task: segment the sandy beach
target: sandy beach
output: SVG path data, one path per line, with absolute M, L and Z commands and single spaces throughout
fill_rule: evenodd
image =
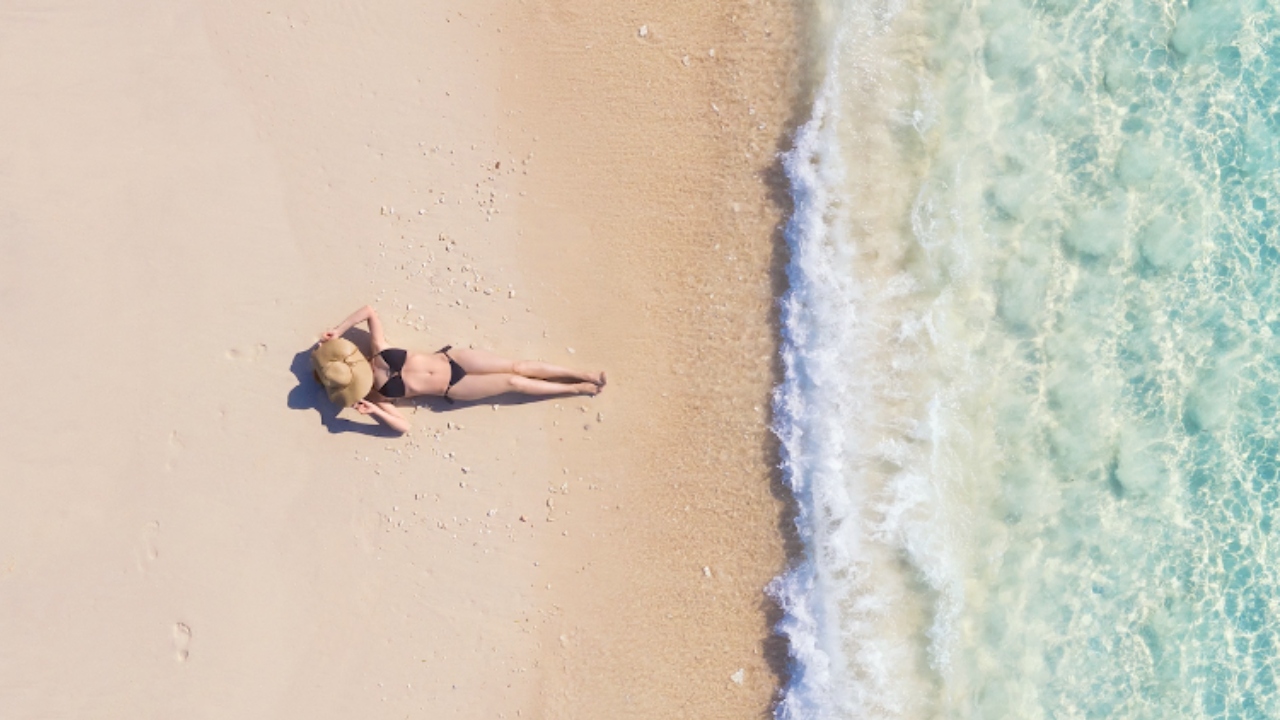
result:
M 0 9 L 0 133 L 0 302 L 13 348 L 0 361 L 12 394 L 0 441 L 0 714 L 7 718 L 190 717 L 766 718 L 786 664 L 764 587 L 796 551 L 769 424 L 785 191 L 777 166 L 799 103 L 798 22 L 788 1 L 597 1 L 169 2 L 75 0 L 47 9 Z M 320 332 L 366 302 L 378 309 L 395 344 L 428 351 L 449 344 L 609 371 L 609 387 L 600 397 L 450 405 L 433 400 L 405 405 L 414 429 L 399 437 L 329 403 L 311 377 L 307 353 Z

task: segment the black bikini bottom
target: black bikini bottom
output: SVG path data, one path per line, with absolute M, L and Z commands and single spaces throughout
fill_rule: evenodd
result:
M 466 371 L 448 355 L 448 351 L 452 349 L 452 345 L 448 345 L 437 352 L 443 355 L 448 359 L 450 366 L 450 379 L 443 396 L 448 402 L 453 403 L 453 399 L 449 397 L 449 390 L 462 379 L 467 375 Z

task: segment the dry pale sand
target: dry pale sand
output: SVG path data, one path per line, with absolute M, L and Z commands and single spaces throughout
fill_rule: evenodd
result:
M 775 369 L 773 315 L 783 201 L 775 158 L 797 100 L 793 7 L 782 0 L 616 2 L 611 0 L 334 1 L 73 0 L 0 6 L 0 302 L 10 347 L 0 358 L 10 406 L 0 430 L 0 716 L 7 718 L 187 717 L 738 718 L 767 716 L 786 652 L 769 633 L 775 610 L 761 589 L 786 563 L 788 520 L 766 422 Z M 610 371 L 602 397 L 459 406 L 419 403 L 410 435 L 397 438 L 327 405 L 309 376 L 305 353 L 319 331 L 368 301 L 384 316 L 393 343 L 427 350 L 449 342 Z

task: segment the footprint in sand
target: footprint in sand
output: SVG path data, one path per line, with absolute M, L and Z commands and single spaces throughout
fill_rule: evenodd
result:
M 140 572 L 145 573 L 158 557 L 159 553 L 157 544 L 159 525 L 158 521 L 152 521 L 145 526 L 140 536 L 140 546 L 135 555 L 137 567 Z
M 175 651 L 175 657 L 177 661 L 182 662 L 186 661 L 189 656 L 189 649 L 192 637 L 192 632 L 190 627 L 186 623 L 178 622 L 174 624 L 172 632 Z
M 167 459 L 164 468 L 167 472 L 173 470 L 177 459 L 184 449 L 185 445 L 180 438 L 178 432 L 175 430 L 170 433 L 168 441 Z
M 226 351 L 226 357 L 231 360 L 250 362 L 255 362 L 267 354 L 268 348 L 267 344 L 259 343 L 246 348 L 232 348 Z

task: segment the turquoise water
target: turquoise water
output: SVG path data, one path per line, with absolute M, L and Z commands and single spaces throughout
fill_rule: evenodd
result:
M 1277 546 L 1280 374 L 1275 335 L 1279 330 L 1280 6 L 1235 0 L 1185 2 L 981 0 L 971 3 L 814 0 L 812 10 L 825 60 L 813 115 L 786 161 L 797 207 L 790 225 L 790 289 L 783 300 L 786 376 L 775 402 L 787 473 L 798 500 L 807 560 L 772 586 L 786 610 L 796 673 L 776 714 L 781 718 L 1280 718 L 1277 684 L 1280 603 Z

